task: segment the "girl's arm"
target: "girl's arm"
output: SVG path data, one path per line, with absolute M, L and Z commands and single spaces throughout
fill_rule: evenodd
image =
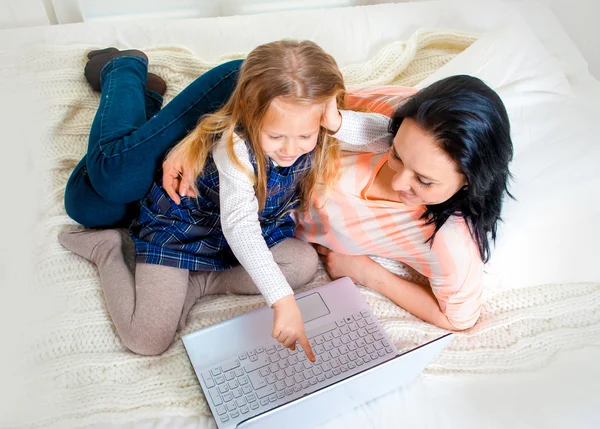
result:
M 221 226 L 224 235 L 235 256 L 248 273 L 268 304 L 274 308 L 274 317 L 272 337 L 285 346 L 294 349 L 298 340 L 310 361 L 314 362 L 315 358 L 304 329 L 302 315 L 293 295 L 293 292 L 281 270 L 275 261 L 262 235 L 262 230 L 258 217 L 258 202 L 251 179 L 230 160 L 225 144 L 221 142 L 213 152 L 213 158 L 219 172 L 219 189 Z M 235 135 L 234 152 L 246 170 L 252 173 L 253 169 L 245 143 Z
M 262 231 L 258 216 L 258 203 L 252 181 L 248 175 L 233 164 L 227 153 L 225 143 L 221 142 L 213 152 L 213 158 L 219 173 L 219 185 L 221 226 L 225 237 L 234 254 L 240 263 L 246 270 L 270 306 L 283 297 L 294 294 L 292 290 L 272 255 L 262 235 Z M 254 172 L 245 143 L 236 136 L 234 150 L 242 165 L 250 172 Z
M 385 296 L 396 304 L 422 320 L 447 330 L 454 331 L 462 330 L 453 325 L 445 314 L 441 310 L 437 300 L 433 293 L 431 288 L 405 280 L 392 273 L 365 255 L 356 256 L 340 254 L 322 246 L 317 246 L 317 250 L 323 258 L 325 266 L 332 279 L 348 276 L 355 282 L 363 285 Z

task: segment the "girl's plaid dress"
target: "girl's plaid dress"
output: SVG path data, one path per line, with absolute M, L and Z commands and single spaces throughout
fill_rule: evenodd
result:
M 160 183 L 155 183 L 142 201 L 139 218 L 133 224 L 130 232 L 135 245 L 137 262 L 165 265 L 196 271 L 219 271 L 239 265 L 223 234 L 220 221 L 219 186 L 219 174 L 213 159 L 209 154 L 203 173 L 196 181 L 199 192 L 198 198 L 182 197 L 180 205 L 174 204 Z M 268 176 L 266 202 L 263 210 L 259 213 L 262 235 L 269 248 L 288 238 L 294 237 L 294 223 L 289 212 L 298 205 L 298 185 L 309 170 L 311 163 L 311 154 L 305 154 L 289 167 L 276 167 L 268 157 L 265 161 Z M 256 171 L 256 161 L 249 150 L 251 163 Z

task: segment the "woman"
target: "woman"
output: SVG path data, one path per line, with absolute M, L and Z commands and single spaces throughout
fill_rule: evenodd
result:
M 396 110 L 391 119 L 377 114 L 366 115 L 354 112 L 330 113 L 327 128 L 336 132 L 334 138 L 356 144 L 358 140 L 375 148 L 385 141 L 390 148 L 387 153 L 346 154 L 339 183 L 322 206 L 300 216 L 296 236 L 316 244 L 331 278 L 346 276 L 382 294 L 417 317 L 448 330 L 462 330 L 473 326 L 480 314 L 483 264 L 490 258 L 490 241 L 494 242 L 504 196 L 508 195 L 509 165 L 513 152 L 507 113 L 498 95 L 478 79 L 468 76 L 453 76 L 435 83 L 412 96 Z M 376 255 L 404 262 L 428 278 L 431 288 L 402 279 L 386 270 L 366 255 Z

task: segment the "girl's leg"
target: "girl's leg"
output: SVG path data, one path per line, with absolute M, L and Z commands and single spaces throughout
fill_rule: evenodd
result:
M 98 268 L 106 305 L 119 336 L 126 347 L 135 353 L 143 355 L 155 355 L 163 353 L 170 345 L 174 337 L 181 315 L 189 280 L 188 270 L 151 264 L 136 264 L 135 278 L 125 263 L 122 251 L 121 234 L 115 230 L 86 230 L 61 233 L 59 240 L 63 246 L 96 264 Z
M 103 227 L 126 224 L 132 219 L 129 204 L 135 202 L 144 196 L 152 184 L 164 158 L 165 153 L 193 129 L 202 115 L 217 110 L 227 101 L 235 86 L 241 60 L 231 61 L 206 72 L 186 88 L 161 110 L 148 119 L 154 108 L 162 101 L 159 95 L 146 89 L 147 62 L 144 57 L 122 56 L 111 59 L 101 71 L 102 98 L 91 129 L 87 154 L 74 171 L 67 185 L 65 200 L 66 211 L 73 219 L 88 227 Z M 82 199 L 96 203 L 88 206 L 79 203 Z
M 206 295 L 219 294 L 230 294 L 249 295 L 260 294 L 260 292 L 245 269 L 241 265 L 224 271 L 210 272 L 190 272 L 190 281 L 179 325 L 181 328 L 185 327 L 186 318 L 189 312 L 198 299 Z M 272 255 L 293 290 L 308 283 L 313 277 L 316 272 L 318 264 L 318 257 L 314 248 L 306 242 L 293 238 L 289 238 L 271 248 Z

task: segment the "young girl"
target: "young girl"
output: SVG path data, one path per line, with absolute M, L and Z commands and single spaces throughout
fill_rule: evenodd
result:
M 136 246 L 136 262 L 135 279 L 124 263 L 119 233 L 114 230 L 65 232 L 59 238 L 64 247 L 97 264 L 108 309 L 122 341 L 132 351 L 146 355 L 162 353 L 171 343 L 178 325 L 184 322 L 190 307 L 200 296 L 218 293 L 250 294 L 260 292 L 274 311 L 273 337 L 285 346 L 293 348 L 298 340 L 310 360 L 314 360 L 292 289 L 308 282 L 316 271 L 317 257 L 311 246 L 294 238 L 294 225 L 290 212 L 308 202 L 316 192 L 326 191 L 337 175 L 340 148 L 321 125 L 325 105 L 343 99 L 344 89 L 343 78 L 333 58 L 312 42 L 281 41 L 262 45 L 252 51 L 242 65 L 236 87 L 229 101 L 216 113 L 203 117 L 196 129 L 175 147 L 169 156 L 185 162 L 185 171 L 193 173 L 198 198 L 182 197 L 179 205 L 171 199 L 160 183 L 155 183 L 142 201 L 140 215 L 131 228 L 131 234 Z

